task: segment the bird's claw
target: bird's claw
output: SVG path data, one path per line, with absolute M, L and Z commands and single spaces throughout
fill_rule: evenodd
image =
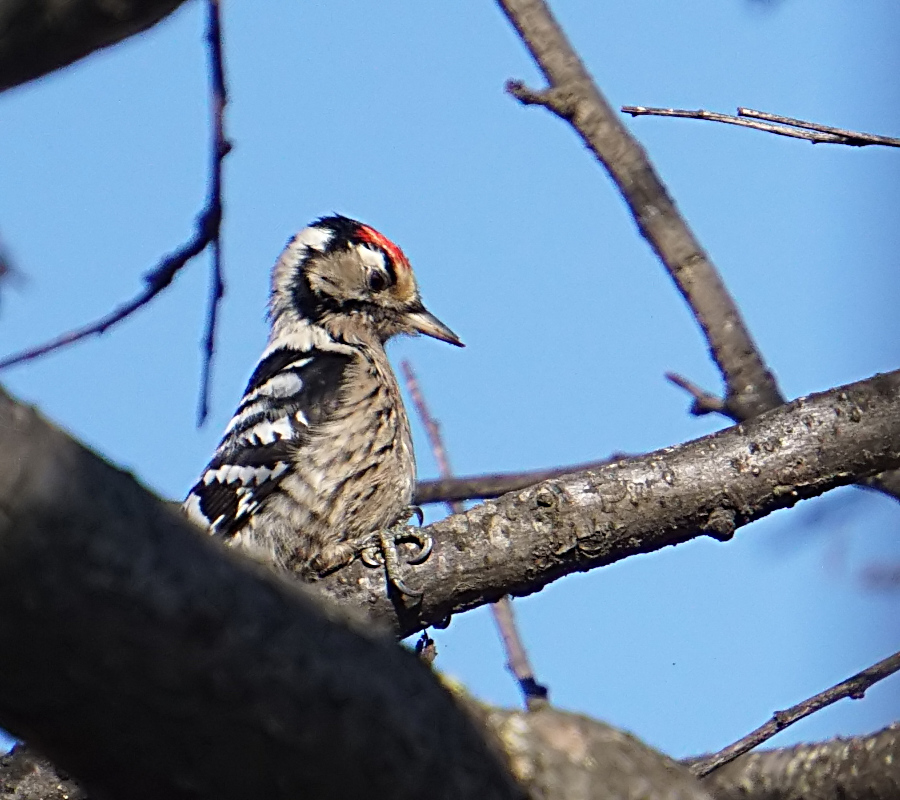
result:
M 376 532 L 370 541 L 360 552 L 360 559 L 369 567 L 384 567 L 388 583 L 405 595 L 416 599 L 421 598 L 424 592 L 410 587 L 401 579 L 401 565 L 403 561 L 398 550 L 398 544 L 410 542 L 418 545 L 418 552 L 404 560 L 407 565 L 415 565 L 423 563 L 431 554 L 433 547 L 433 538 L 430 534 L 405 526 Z

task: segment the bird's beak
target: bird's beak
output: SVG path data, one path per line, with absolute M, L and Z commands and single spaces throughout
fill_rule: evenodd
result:
M 464 345 L 456 334 L 432 314 L 423 308 L 421 310 L 406 314 L 406 321 L 412 328 L 418 332 L 463 348 Z

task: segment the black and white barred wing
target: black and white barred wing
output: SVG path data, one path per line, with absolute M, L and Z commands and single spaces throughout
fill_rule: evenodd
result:
M 184 510 L 194 522 L 210 529 L 211 533 L 228 537 L 238 532 L 270 494 L 276 491 L 309 440 L 311 430 L 326 419 L 337 405 L 349 357 L 343 353 L 316 349 L 304 350 L 282 347 L 272 348 L 264 354 L 249 382 L 241 402 L 209 464 L 183 504 Z

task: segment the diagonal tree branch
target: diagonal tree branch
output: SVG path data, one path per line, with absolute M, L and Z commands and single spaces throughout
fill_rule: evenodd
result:
M 736 742 L 716 753 L 698 758 L 691 763 L 691 771 L 699 777 L 703 777 L 718 769 L 742 755 L 796 722 L 844 698 L 861 699 L 872 685 L 900 671 L 900 653 L 896 653 L 832 687 L 785 710 L 776 712 L 769 721 Z
M 786 401 L 720 275 L 681 215 L 640 144 L 631 136 L 600 91 L 543 0 L 497 0 L 547 79 L 549 89 L 538 91 L 529 89 L 520 82 L 509 82 L 507 89 L 524 104 L 542 105 L 570 124 L 605 168 L 625 200 L 641 232 L 672 277 L 700 325 L 725 384 L 725 397 L 720 401 L 707 393 L 694 393 L 694 413 L 721 412 L 739 423 L 776 407 Z M 867 485 L 900 499 L 900 474 L 885 474 L 869 478 Z M 784 117 L 791 125 L 824 128 L 815 124 Z M 743 108 L 742 113 L 766 120 L 773 116 Z M 852 131 L 829 129 L 832 134 L 854 135 Z
M 900 795 L 900 724 L 895 724 L 869 736 L 842 738 L 779 749 L 748 753 L 703 779 L 701 784 L 718 800 L 839 800 L 893 800 Z
M 476 727 L 426 666 L 376 627 L 332 606 L 318 595 L 224 548 L 142 488 L 131 476 L 112 467 L 26 408 L 0 393 L 0 641 L 0 724 L 79 777 L 94 797 L 227 799 L 278 798 L 410 800 L 421 798 L 514 800 L 523 796 Z
M 622 460 L 601 469 L 551 480 L 484 504 L 429 526 L 436 543 L 430 559 L 414 568 L 416 585 L 426 587 L 421 604 L 395 607 L 384 598 L 382 574 L 355 563 L 321 583 L 335 597 L 392 623 L 402 635 L 409 635 L 448 616 L 493 601 L 504 594 L 526 595 L 565 575 L 602 566 L 638 553 L 650 552 L 703 535 L 725 540 L 739 527 L 776 510 L 900 464 L 900 370 L 794 401 L 750 421 L 685 444 Z
M 549 83 L 549 89 L 534 92 L 519 82 L 510 82 L 507 89 L 524 104 L 541 105 L 570 123 L 613 180 L 627 204 L 640 231 L 669 272 L 699 322 L 726 385 L 725 403 L 733 417 L 741 420 L 784 403 L 776 383 L 713 263 L 681 216 L 641 145 L 631 136 L 592 79 L 543 0 L 497 0 Z

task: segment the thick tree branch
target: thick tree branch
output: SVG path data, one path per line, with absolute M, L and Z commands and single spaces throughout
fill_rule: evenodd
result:
M 455 701 L 425 665 L 371 625 L 217 543 L 136 483 L 39 418 L 35 412 L 0 394 L 0 642 L 0 723 L 79 778 L 91 796 L 142 798 L 365 798 L 483 800 L 532 797 L 536 800 L 592 800 L 613 794 L 659 800 L 675 796 L 700 800 L 707 797 L 689 771 L 626 735 L 572 714 L 548 711 L 530 715 L 484 710 L 462 697 Z M 26 751 L 0 762 L 0 784 L 6 792 L 34 798 L 78 791 L 48 765 Z
M 900 724 L 895 724 L 871 736 L 835 739 L 813 744 L 804 744 L 789 748 L 749 753 L 703 779 L 702 784 L 718 800 L 858 800 L 894 800 L 900 796 Z
M 711 261 L 681 215 L 640 144 L 631 136 L 592 79 L 543 0 L 498 0 L 547 80 L 550 88 L 540 91 L 529 90 L 520 83 L 511 81 L 507 89 L 523 103 L 542 105 L 571 124 L 610 175 L 630 209 L 640 231 L 668 270 L 701 325 L 726 386 L 726 403 L 736 419 L 744 419 L 783 403 L 782 397 L 735 304 Z
M 0 724 L 79 777 L 92 793 L 127 798 L 368 798 L 515 798 L 521 796 L 474 726 L 424 664 L 370 624 L 352 624 L 319 598 L 218 545 L 123 474 L 5 395 L 0 395 L 0 674 Z
M 182 4 L 183 0 L 0 0 L 0 92 L 68 65 L 92 52 L 111 45 L 153 26 L 170 14 Z
M 526 595 L 571 572 L 584 571 L 703 535 L 725 540 L 739 527 L 777 510 L 900 463 L 900 371 L 794 401 L 746 423 L 685 444 L 622 460 L 601 469 L 551 480 L 484 504 L 428 527 L 436 542 L 431 558 L 414 568 L 416 585 L 426 589 L 419 605 L 396 607 L 384 597 L 383 574 L 356 563 L 324 580 L 323 586 L 343 603 L 366 608 L 370 614 L 390 621 L 405 636 L 458 612 L 493 601 L 504 594 Z
M 611 176 L 628 205 L 642 235 L 648 241 L 676 283 L 700 325 L 726 387 L 724 398 L 712 406 L 694 403 L 694 410 L 717 410 L 739 423 L 778 406 L 785 401 L 722 278 L 679 212 L 640 144 L 631 136 L 599 90 L 543 0 L 498 0 L 547 80 L 549 89 L 534 92 L 519 82 L 510 82 L 507 89 L 524 104 L 542 105 L 570 124 Z M 871 478 L 867 484 L 900 500 L 900 476 L 887 474 Z M 795 126 L 825 128 L 805 121 L 783 118 Z M 773 116 L 743 108 L 743 113 L 764 119 Z M 831 133 L 852 137 L 855 132 L 829 128 Z

